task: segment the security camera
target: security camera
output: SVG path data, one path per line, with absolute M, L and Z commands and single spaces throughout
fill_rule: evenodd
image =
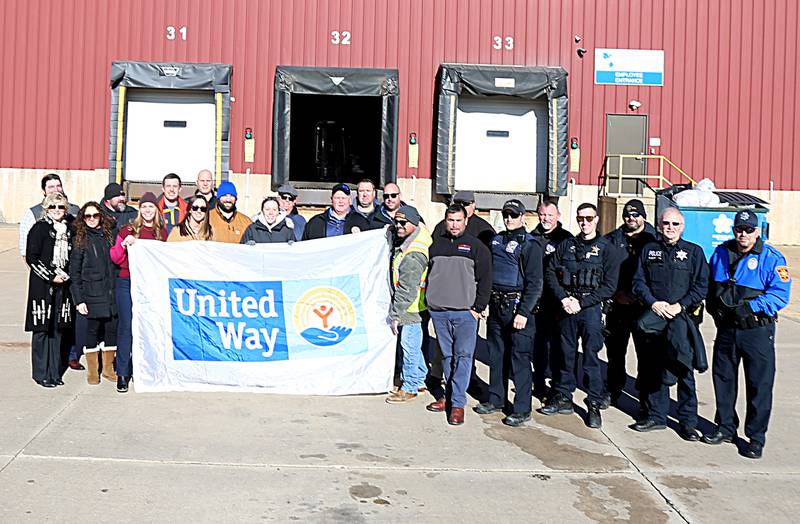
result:
M 636 110 L 642 106 L 642 103 L 639 101 L 634 99 L 629 102 L 628 107 L 632 110 Z

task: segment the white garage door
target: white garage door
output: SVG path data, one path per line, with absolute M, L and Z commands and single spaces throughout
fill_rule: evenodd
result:
M 459 100 L 456 119 L 455 166 L 455 188 L 479 191 L 532 193 L 545 191 L 547 182 L 548 112 L 546 101 L 534 101 L 508 97 L 481 97 L 461 96 Z
M 213 93 L 206 91 L 177 91 L 162 89 L 129 89 L 127 101 L 125 160 L 124 178 L 129 181 L 148 182 L 161 181 L 164 175 L 171 172 L 178 174 L 184 181 L 194 181 L 198 172 L 203 169 L 215 170 L 215 109 Z

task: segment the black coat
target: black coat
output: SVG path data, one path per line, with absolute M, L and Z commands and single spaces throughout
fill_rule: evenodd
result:
M 279 220 L 270 230 L 261 220 L 261 216 L 255 221 L 249 225 L 243 234 L 240 243 L 245 244 L 252 242 L 257 244 L 262 243 L 283 243 L 295 240 L 294 228 L 290 218 L 286 218 Z
M 327 225 L 330 208 L 312 217 L 307 223 L 301 240 L 309 240 L 327 237 Z M 361 223 L 360 219 L 355 216 L 357 213 L 349 212 L 344 221 L 343 235 L 361 231 L 360 225 Z
M 71 281 L 70 290 L 75 304 L 87 303 L 88 311 L 88 318 L 110 318 L 116 314 L 115 287 L 115 267 L 110 258 L 110 250 L 112 243 L 104 238 L 100 229 L 87 229 L 86 245 L 82 248 L 74 245 L 70 255 L 69 272 Z
M 103 203 L 100 207 L 102 213 L 113 221 L 112 238 L 116 238 L 121 228 L 130 223 L 136 218 L 138 211 L 133 207 L 126 205 L 123 211 L 111 209 Z
M 68 281 L 62 284 L 56 284 L 52 281 L 58 276 L 53 261 L 56 232 L 52 224 L 44 219 L 34 224 L 28 235 L 26 250 L 26 260 L 30 268 L 25 325 L 25 331 L 52 333 L 55 330 L 66 331 L 73 324 L 73 304 L 71 300 Z M 72 230 L 68 226 L 67 233 L 70 244 L 72 240 Z M 63 270 L 68 271 L 68 265 Z

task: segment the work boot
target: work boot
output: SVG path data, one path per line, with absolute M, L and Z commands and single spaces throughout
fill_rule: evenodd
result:
M 480 415 L 484 415 L 493 413 L 500 410 L 502 408 L 499 408 L 490 402 L 483 402 L 472 408 L 474 412 Z
M 99 354 L 96 348 L 88 348 L 85 352 L 87 375 L 87 383 L 91 385 L 96 385 L 100 383 L 99 368 L 99 360 L 98 356 Z
M 117 385 L 117 392 L 122 393 L 127 393 L 129 388 L 129 377 L 125 377 L 118 374 Z
M 565 414 L 570 414 L 574 413 L 573 405 L 571 400 L 566 398 L 562 393 L 554 392 L 545 405 L 540 410 L 541 413 L 546 415 Z
M 117 375 L 114 370 L 116 347 L 110 346 L 102 351 L 102 377 L 110 381 L 117 381 Z
M 587 426 L 594 429 L 599 429 L 602 425 L 602 420 L 600 411 L 601 409 L 601 404 L 597 402 L 590 402 L 588 405 L 588 417 Z

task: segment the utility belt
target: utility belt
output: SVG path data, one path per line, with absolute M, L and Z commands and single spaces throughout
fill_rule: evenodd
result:
M 749 315 L 743 318 L 735 315 L 732 310 L 725 308 L 721 308 L 715 313 L 715 318 L 719 327 L 741 329 L 751 329 L 765 326 L 776 323 L 776 318 L 757 314 Z
M 512 314 L 516 312 L 520 302 L 521 296 L 521 291 L 512 291 L 508 292 L 497 290 L 492 290 L 490 297 L 490 302 L 494 303 L 497 308 L 502 311 L 509 307 L 513 308 Z

